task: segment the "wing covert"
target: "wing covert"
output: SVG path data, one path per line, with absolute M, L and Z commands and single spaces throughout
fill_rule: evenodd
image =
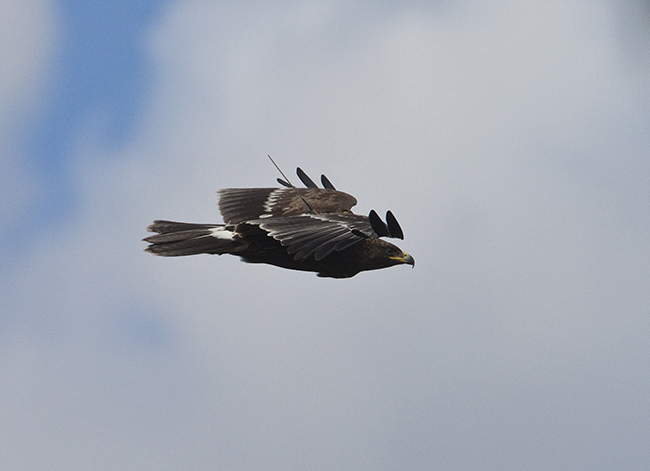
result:
M 327 214 L 319 215 L 305 214 L 299 216 L 262 219 L 250 221 L 246 223 L 258 225 L 272 237 L 286 247 L 288 253 L 294 255 L 294 260 L 303 260 L 313 255 L 318 262 L 334 251 L 341 251 L 361 241 L 365 238 L 377 238 L 368 221 L 367 217 L 353 214 Z
M 296 191 L 307 201 L 315 213 L 339 213 L 350 212 L 357 202 L 356 198 L 346 193 L 331 189 L 307 188 L 303 189 L 285 188 L 232 188 L 218 190 L 220 211 L 226 224 L 235 224 L 255 219 L 294 216 L 309 213 L 309 209 L 305 203 L 296 193 Z

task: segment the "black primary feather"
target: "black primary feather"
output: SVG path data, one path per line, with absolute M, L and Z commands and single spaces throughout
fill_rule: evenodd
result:
M 305 172 L 298 168 L 297 173 L 302 182 L 304 183 L 307 188 L 317 188 L 317 186 Z M 321 177 L 321 181 L 324 189 L 336 190 L 336 189 L 329 179 L 323 174 Z M 286 187 L 291 188 L 292 186 L 289 182 L 284 180 L 280 178 L 277 178 L 278 183 Z
M 318 188 L 316 184 L 311 179 L 300 167 L 298 167 L 296 172 L 298 176 L 303 183 L 308 188 Z
M 397 220 L 390 210 L 386 214 L 386 218 L 389 234 L 390 232 L 390 237 L 394 238 L 403 239 L 404 235 L 402 230 Z
M 335 190 L 335 188 L 328 178 L 323 174 L 321 176 L 321 181 L 325 189 L 330 189 Z
M 371 210 L 368 217 L 371 226 L 374 231 L 378 237 L 390 237 L 390 233 L 386 225 L 375 211 L 376 210 Z

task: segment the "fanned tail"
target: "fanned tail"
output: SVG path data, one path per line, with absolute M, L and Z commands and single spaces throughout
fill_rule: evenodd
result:
M 197 224 L 157 220 L 147 227 L 147 231 L 158 233 L 142 239 L 151 244 L 144 249 L 153 254 L 161 256 L 184 256 L 204 253 L 211 254 L 222 254 L 235 252 L 242 247 L 241 241 L 233 231 L 234 227 L 220 224 Z

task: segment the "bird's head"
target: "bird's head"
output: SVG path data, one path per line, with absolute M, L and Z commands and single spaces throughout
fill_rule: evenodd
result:
M 379 269 L 401 264 L 408 264 L 414 267 L 416 262 L 413 257 L 395 245 L 381 239 L 366 239 L 366 244 L 365 257 L 367 266 L 366 270 Z

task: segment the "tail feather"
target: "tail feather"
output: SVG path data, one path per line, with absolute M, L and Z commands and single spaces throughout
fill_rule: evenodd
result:
M 157 220 L 146 229 L 150 232 L 158 233 L 142 239 L 151 244 L 144 249 L 153 254 L 161 256 L 184 256 L 204 253 L 213 254 L 220 254 L 231 253 L 241 247 L 241 243 L 235 233 L 224 225 L 218 224 L 196 224 Z

